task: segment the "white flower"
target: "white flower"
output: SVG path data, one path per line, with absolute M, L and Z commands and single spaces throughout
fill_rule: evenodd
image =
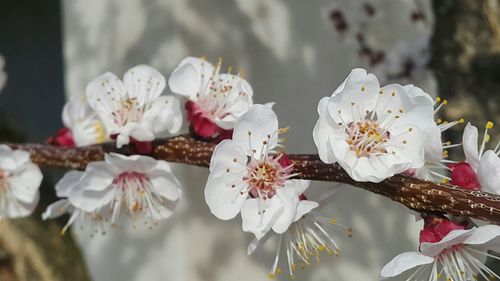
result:
M 441 277 L 445 280 L 454 280 L 458 281 L 463 280 L 477 280 L 478 276 L 482 276 L 485 280 L 493 280 L 490 278 L 500 278 L 497 274 L 485 266 L 479 258 L 487 256 L 500 259 L 487 253 L 498 241 L 497 237 L 500 236 L 500 226 L 492 225 L 486 225 L 480 227 L 467 230 L 460 229 L 451 231 L 438 242 L 433 243 L 425 242 L 421 243 L 421 252 L 409 252 L 401 254 L 392 259 L 382 270 L 380 274 L 382 278 L 394 277 L 409 269 L 419 267 L 407 280 L 429 280 L 433 281 L 442 280 Z
M 241 77 L 241 74 L 235 75 L 228 73 L 220 74 L 221 60 L 214 66 L 203 59 L 188 57 L 183 60 L 170 76 L 168 83 L 172 92 L 186 97 L 190 100 L 186 103 L 187 116 L 195 133 L 203 137 L 212 138 L 220 134 L 225 130 L 229 130 L 233 129 L 239 117 L 243 115 L 253 104 L 252 96 L 253 92 L 249 83 Z
M 335 218 L 329 218 L 320 216 L 313 211 L 311 211 L 319 205 L 317 202 L 305 200 L 305 196 L 299 201 L 295 205 L 297 209 L 293 222 L 285 232 L 279 234 L 269 233 L 261 239 L 255 238 L 249 245 L 247 251 L 249 255 L 253 254 L 257 248 L 264 244 L 272 237 L 277 238 L 277 244 L 274 261 L 271 269 L 268 275 L 269 279 L 274 279 L 283 273 L 283 269 L 279 265 L 284 264 L 288 273 L 290 278 L 294 279 L 298 265 L 302 268 L 311 265 L 314 260 L 320 261 L 322 253 L 326 253 L 330 255 L 340 255 L 340 248 L 330 233 L 330 230 L 340 230 L 347 233 L 349 237 L 352 237 L 352 229 L 338 224 Z M 325 202 L 332 203 L 326 199 L 319 201 L 322 206 Z M 287 262 L 279 262 L 284 259 Z
M 93 162 L 88 165 L 84 173 L 71 172 L 60 181 L 57 188 L 61 197 L 66 197 L 74 208 L 92 215 L 98 215 L 100 219 L 108 219 L 115 225 L 119 214 L 123 211 L 133 219 L 143 219 L 147 222 L 155 222 L 169 217 L 172 213 L 177 201 L 181 194 L 180 183 L 172 172 L 168 163 L 161 160 L 156 160 L 150 157 L 137 155 L 128 156 L 113 153 L 105 155 L 105 161 Z
M 309 181 L 297 180 L 290 180 L 293 175 L 293 164 L 284 153 L 277 154 L 275 149 L 278 145 L 278 133 L 285 131 L 278 129 L 277 117 L 270 107 L 265 105 L 254 105 L 236 123 L 232 140 L 225 140 L 216 146 L 210 165 L 210 173 L 205 190 L 205 199 L 212 213 L 221 220 L 228 220 L 234 218 L 240 211 L 242 212 L 243 230 L 253 232 L 258 239 L 271 229 L 279 233 L 284 232 L 293 220 L 297 211 L 296 207 L 299 197 L 309 185 Z
M 7 79 L 7 75 L 5 71 L 4 70 L 5 62 L 4 58 L 0 55 L 0 92 L 3 89 L 6 83 Z
M 474 126 L 468 123 L 463 134 L 463 143 L 464 153 L 466 157 L 466 161 L 476 173 L 482 190 L 496 194 L 500 194 L 500 160 L 499 156 L 500 152 L 500 140 L 493 150 L 487 150 L 485 153 L 486 145 L 490 140 L 490 135 L 488 134 L 488 130 L 493 128 L 494 124 L 491 122 L 487 122 L 485 129 L 484 136 L 479 149 L 478 148 L 478 129 Z
M 87 87 L 87 98 L 90 105 L 95 111 L 104 124 L 107 131 L 111 136 L 117 136 L 117 148 L 127 144 L 132 140 L 140 142 L 154 141 L 155 135 L 167 131 L 174 133 L 178 132 L 182 124 L 182 116 L 178 99 L 172 96 L 160 96 L 165 87 L 165 79 L 158 71 L 147 65 L 139 65 L 126 72 L 122 81 L 112 73 L 106 73 L 94 79 Z
M 428 104 L 417 99 L 411 99 L 405 88 L 397 84 L 393 84 L 380 88 L 378 80 L 373 74 L 368 74 L 364 69 L 353 69 L 347 79 L 335 90 L 332 96 L 321 99 L 318 106 L 319 117 L 313 132 L 313 137 L 322 161 L 328 163 L 338 162 L 355 181 L 364 181 L 379 182 L 395 174 L 400 173 L 411 168 L 421 168 L 424 163 L 424 142 L 425 136 L 422 130 L 433 123 L 433 107 Z
M 102 143 L 108 140 L 108 136 L 106 133 L 102 123 L 97 116 L 89 106 L 84 96 L 72 99 L 66 103 L 63 109 L 62 118 L 64 124 L 71 132 L 72 140 L 76 146 L 83 146 Z
M 31 162 L 29 153 L 25 151 L 13 150 L 9 147 L 5 145 L 0 145 L 0 219 L 9 218 L 25 217 L 32 213 L 36 206 L 39 200 L 39 188 L 43 177 L 39 168 Z

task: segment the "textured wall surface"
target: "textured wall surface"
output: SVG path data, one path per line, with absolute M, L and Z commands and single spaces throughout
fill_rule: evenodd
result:
M 312 139 L 312 130 L 317 117 L 316 106 L 322 96 L 330 95 L 356 64 L 357 56 L 351 49 L 340 43 L 325 18 L 324 8 L 331 4 L 327 1 L 239 0 L 233 1 L 173 0 L 140 1 L 96 0 L 65 0 L 64 5 L 64 44 L 67 92 L 70 97 L 84 94 L 86 84 L 94 77 L 106 71 L 111 71 L 121 76 L 128 68 L 141 63 L 152 64 L 167 77 L 180 60 L 187 55 L 204 56 L 213 61 L 222 56 L 226 65 L 232 65 L 233 69 L 244 68 L 248 80 L 254 88 L 256 102 L 277 101 L 275 108 L 282 126 L 289 126 L 287 150 L 291 152 L 316 152 Z M 90 238 L 88 234 L 76 231 L 91 274 L 96 281 L 131 280 L 265 280 L 274 256 L 272 251 L 262 251 L 251 257 L 246 256 L 247 243 L 251 240 L 250 235 L 242 232 L 239 219 L 229 222 L 219 221 L 211 215 L 204 202 L 202 190 L 208 173 L 206 169 L 174 165 L 184 186 L 183 198 L 174 216 L 150 230 L 138 222 L 136 230 L 126 223 L 102 236 Z M 343 252 L 340 257 L 325 257 L 320 263 L 297 277 L 304 280 L 376 280 L 381 267 L 395 255 L 417 247 L 418 226 L 413 218 L 403 207 L 382 197 L 352 188 L 345 188 L 336 201 L 321 211 L 336 217 L 339 222 L 354 227 L 354 237 L 349 239 L 343 233 L 333 233 L 341 241 Z M 333 184 L 313 183 L 309 191 L 317 193 Z

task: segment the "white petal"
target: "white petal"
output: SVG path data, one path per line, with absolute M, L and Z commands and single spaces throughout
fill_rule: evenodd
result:
M 45 220 L 55 218 L 60 216 L 68 212 L 68 207 L 70 207 L 70 202 L 66 199 L 62 199 L 53 203 L 48 206 L 47 207 L 44 213 L 42 213 L 42 219 Z
M 422 254 L 417 252 L 407 252 L 399 255 L 394 258 L 382 268 L 380 275 L 383 278 L 395 277 L 405 271 L 418 266 L 429 264 L 434 262 L 434 258 Z
M 239 178 L 227 176 L 221 176 L 223 177 L 211 178 L 208 179 L 204 192 L 206 202 L 212 213 L 218 218 L 222 220 L 228 220 L 234 218 L 240 211 L 248 196 L 247 192 L 241 192 L 247 185 Z
M 27 163 L 21 170 L 10 177 L 9 181 L 11 190 L 14 195 L 18 201 L 28 204 L 34 202 L 37 196 L 38 192 L 43 176 L 40 170 L 36 165 L 31 163 Z
M 89 105 L 93 108 L 101 119 L 108 130 L 118 127 L 113 121 L 112 112 L 120 108 L 120 101 L 127 97 L 127 92 L 125 87 L 121 80 L 115 75 L 108 72 L 94 79 L 87 85 L 86 94 Z
M 254 238 L 249 244 L 247 248 L 247 255 L 252 255 L 257 248 L 261 245 L 263 245 L 267 242 L 269 238 L 273 236 L 272 234 L 274 234 L 271 232 L 269 232 L 260 239 Z
M 174 201 L 178 200 L 181 194 L 181 184 L 175 176 L 171 171 L 169 165 L 166 161 L 158 161 L 157 165 L 154 171 L 150 172 L 148 175 L 149 179 L 152 184 L 155 191 L 162 196 L 170 201 Z
M 463 243 L 476 229 L 470 229 L 468 230 L 453 230 L 448 233 L 441 241 L 434 243 L 426 243 L 428 242 L 421 243 L 421 250 L 424 255 L 431 256 L 435 256 L 442 252 L 443 250 L 455 245 Z
M 110 153 L 105 155 L 105 162 L 112 166 L 108 168 L 110 173 L 116 175 L 123 172 L 131 172 L 148 173 L 157 167 L 159 161 L 149 156 L 139 155 L 134 155 L 128 156 L 116 153 Z
M 312 210 L 318 207 L 320 203 L 316 202 L 307 200 L 302 200 L 298 203 L 294 221 L 294 222 L 297 221 Z
M 463 243 L 465 244 L 472 245 L 482 245 L 488 243 L 494 244 L 498 244 L 498 238 L 500 235 L 500 226 L 496 225 L 492 225 L 490 224 L 488 225 L 484 225 L 477 228 L 472 232 L 470 236 L 469 235 Z
M 141 121 L 141 125 L 144 127 L 149 128 L 150 131 L 156 134 L 164 132 L 168 130 L 171 133 L 177 133 L 180 129 L 182 125 L 183 116 L 180 107 L 180 102 L 176 97 L 172 96 L 161 96 L 154 101 L 149 109 L 145 113 Z
M 6 216 L 3 216 L 3 212 L 0 212 L 0 219 L 3 219 L 5 217 L 12 218 L 16 218 L 25 217 L 33 213 L 39 201 L 39 192 L 37 191 L 34 198 L 31 202 L 27 203 L 25 203 L 18 201 L 9 201 L 6 208 Z
M 123 81 L 128 93 L 128 98 L 136 98 L 140 105 L 146 104 L 153 101 L 159 97 L 163 91 L 165 87 L 166 82 L 162 74 L 155 69 L 150 66 L 146 65 L 139 65 L 125 72 Z
M 268 149 L 272 149 L 277 145 L 278 135 L 278 120 L 276 114 L 267 106 L 258 104 L 254 104 L 237 122 L 233 134 L 233 141 L 240 147 L 244 149 L 245 153 L 252 156 L 257 159 L 260 159 L 262 152 L 266 152 Z
M 297 193 L 295 192 L 294 187 L 288 186 L 285 183 L 285 187 L 276 190 L 276 195 L 281 201 L 282 208 L 280 212 L 277 216 L 276 221 L 273 223 L 272 228 L 275 232 L 280 234 L 285 232 L 288 229 L 292 222 L 294 222 L 297 210 L 297 206 L 299 202 L 299 198 Z
M 108 163 L 101 161 L 97 162 L 93 162 L 88 165 L 83 176 L 80 179 L 77 186 L 71 190 L 80 189 L 85 190 L 100 191 L 105 189 L 109 187 L 112 183 L 115 176 L 116 172 Z
M 71 194 L 68 198 L 71 204 L 77 208 L 82 209 L 87 212 L 92 212 L 108 204 L 115 199 L 116 190 L 116 186 L 110 185 L 105 188 L 101 190 L 84 189 L 80 187 L 78 191 Z
M 500 194 L 500 158 L 491 150 L 487 150 L 483 155 L 480 160 L 479 166 L 477 172 L 478 178 L 481 185 L 482 190 L 488 192 L 495 194 Z
M 463 145 L 464 153 L 466 157 L 466 161 L 476 172 L 479 165 L 480 157 L 478 147 L 478 131 L 476 127 L 468 123 L 465 128 L 463 134 L 463 139 L 462 141 Z
M 275 224 L 279 217 L 283 211 L 283 205 L 280 199 L 275 196 L 271 197 L 273 198 L 267 200 L 267 207 L 263 213 L 259 213 L 259 198 L 251 198 L 246 200 L 241 210 L 242 223 L 242 227 L 243 231 L 253 233 L 257 239 L 261 239 Z
M 313 131 L 313 139 L 318 150 L 318 153 L 321 160 L 326 163 L 333 163 L 337 161 L 334 155 L 331 150 L 331 145 L 329 139 L 334 131 L 331 129 L 337 127 L 337 125 L 330 115 L 328 111 L 328 107 L 329 97 L 325 97 L 320 100 L 317 110 L 319 117 Z
M 196 68 L 191 64 L 185 64 L 177 67 L 172 73 L 169 78 L 168 83 L 170 90 L 174 93 L 185 96 L 193 100 L 196 100 L 196 95 L 199 93 L 202 80 L 201 79 L 201 75 Z
M 211 162 L 209 168 L 210 173 L 210 177 L 216 177 L 223 176 L 228 174 L 227 169 L 231 173 L 235 172 L 236 173 L 244 174 L 246 171 L 247 157 L 245 153 L 239 147 L 235 145 L 234 141 L 230 140 L 224 140 L 216 146 L 211 158 Z
M 68 197 L 70 193 L 72 188 L 76 186 L 79 182 L 84 173 L 85 172 L 77 171 L 69 171 L 59 180 L 55 187 L 57 197 Z

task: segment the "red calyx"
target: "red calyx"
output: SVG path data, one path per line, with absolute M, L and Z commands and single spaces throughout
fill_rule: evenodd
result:
M 232 130 L 227 130 L 223 129 L 216 125 L 214 121 L 206 116 L 205 112 L 201 108 L 198 104 L 192 101 L 186 101 L 185 107 L 187 114 L 187 118 L 190 123 L 192 129 L 196 135 L 206 139 L 209 139 L 215 143 L 218 143 L 225 139 L 230 139 L 232 136 Z
M 436 243 L 440 241 L 450 232 L 454 230 L 461 230 L 466 229 L 464 225 L 454 222 L 446 218 L 442 217 L 431 216 L 425 218 L 424 228 L 421 230 L 419 238 L 420 243 L 426 242 L 431 243 Z
M 75 145 L 72 134 L 71 130 L 67 128 L 62 128 L 57 131 L 57 136 L 48 138 L 47 143 L 51 144 L 52 145 L 63 147 L 75 147 Z
M 475 173 L 468 163 L 464 162 L 460 162 L 455 164 L 450 164 L 449 167 L 451 170 L 451 179 L 450 184 L 456 185 L 463 188 L 471 190 L 480 190 L 481 187 L 479 182 Z

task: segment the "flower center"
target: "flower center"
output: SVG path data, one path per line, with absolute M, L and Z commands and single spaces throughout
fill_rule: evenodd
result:
M 249 184 L 249 192 L 252 197 L 265 200 L 275 195 L 276 189 L 282 187 L 287 179 L 292 176 L 291 173 L 293 169 L 293 165 L 283 153 L 277 156 L 272 156 L 268 155 L 261 160 L 251 159 L 247 165 L 247 174 L 243 179 Z
M 141 119 L 146 109 L 138 102 L 137 98 L 127 98 L 120 101 L 120 108 L 112 112 L 114 122 L 118 125 L 123 126 L 130 122 L 139 122 Z
M 379 122 L 369 119 L 365 119 L 357 122 L 351 122 L 346 128 L 347 137 L 346 140 L 351 150 L 355 152 L 356 157 L 367 157 L 387 153 L 385 146 L 390 138 L 390 133 L 386 130 L 380 127 Z
M 136 172 L 125 172 L 120 174 L 113 180 L 113 184 L 117 185 L 119 192 L 118 201 L 123 202 L 129 211 L 133 213 L 142 211 L 149 206 L 151 198 L 154 194 L 150 190 L 151 182 L 150 184 L 149 179 L 145 174 Z

